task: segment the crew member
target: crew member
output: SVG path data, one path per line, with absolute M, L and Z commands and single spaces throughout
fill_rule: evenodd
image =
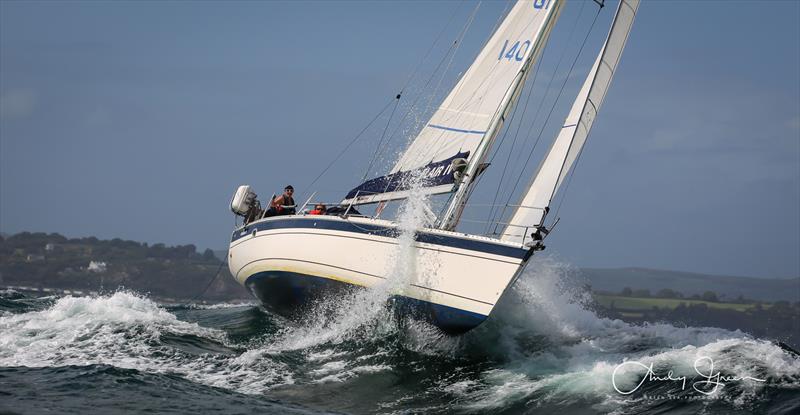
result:
M 296 206 L 293 197 L 294 189 L 290 184 L 284 188 L 283 194 L 273 199 L 270 203 L 270 207 L 265 216 L 294 215 Z
M 309 215 L 325 215 L 326 213 L 326 206 L 323 204 L 319 203 L 317 204 L 316 204 L 314 209 L 309 212 Z

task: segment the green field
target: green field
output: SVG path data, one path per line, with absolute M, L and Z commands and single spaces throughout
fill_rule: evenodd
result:
M 594 294 L 595 300 L 603 307 L 610 308 L 612 301 L 615 309 L 628 311 L 649 310 L 655 307 L 662 309 L 673 309 L 682 303 L 688 306 L 695 304 L 706 304 L 709 308 L 730 309 L 741 311 L 746 311 L 756 306 L 753 303 L 747 304 L 716 302 L 711 302 L 699 300 L 685 299 L 657 298 L 633 297 L 629 297 L 610 295 Z M 768 308 L 770 304 L 761 304 L 762 308 Z

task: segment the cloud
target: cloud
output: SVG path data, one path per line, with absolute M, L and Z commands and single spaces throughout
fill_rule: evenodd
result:
M 37 96 L 34 91 L 26 89 L 15 89 L 0 94 L 0 119 L 11 119 L 24 118 L 32 114 L 35 108 L 37 101 Z
M 619 149 L 633 158 L 668 161 L 688 174 L 692 167 L 698 168 L 692 174 L 705 176 L 717 174 L 732 180 L 746 181 L 773 180 L 788 180 L 796 183 L 798 170 L 797 155 L 800 150 L 798 138 L 798 106 L 792 93 L 772 90 L 743 82 L 731 85 L 721 85 L 713 81 L 697 84 L 690 90 L 673 85 L 651 85 L 648 89 L 627 87 L 628 100 L 624 105 L 616 104 L 617 110 L 606 114 L 615 116 L 617 125 L 626 125 L 625 130 L 619 133 L 636 139 L 624 140 L 624 147 Z

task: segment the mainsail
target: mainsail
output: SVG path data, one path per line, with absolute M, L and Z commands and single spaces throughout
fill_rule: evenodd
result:
M 611 82 L 632 26 L 640 0 L 620 0 L 609 34 L 558 135 L 541 165 L 530 186 L 501 236 L 502 240 L 520 243 L 524 242 L 527 234 L 533 229 L 542 225 L 548 208 L 554 195 L 575 162 L 581 151 Z
M 366 204 L 407 197 L 410 185 L 422 187 L 421 192 L 429 194 L 447 193 L 455 189 L 458 166 L 469 166 L 481 158 L 502 123 L 502 117 L 509 106 L 524 76 L 522 75 L 541 50 L 552 27 L 554 9 L 558 9 L 557 0 L 522 0 L 517 2 L 466 72 L 388 174 L 366 181 L 349 192 L 342 203 Z

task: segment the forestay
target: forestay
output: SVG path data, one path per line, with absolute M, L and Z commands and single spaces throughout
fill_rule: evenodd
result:
M 543 32 L 556 0 L 524 0 L 517 2 L 466 72 L 388 174 L 366 181 L 348 193 L 343 203 L 364 204 L 407 197 L 408 190 L 412 185 L 420 187 L 422 193 L 432 194 L 452 192 L 455 184 L 454 164 L 464 166 L 471 160 L 482 141 L 493 139 L 493 134 L 486 134 L 499 111 L 503 110 L 504 99 L 524 66 L 546 36 Z
M 611 82 L 632 26 L 640 0 L 621 0 L 608 36 L 559 133 L 542 163 L 530 186 L 501 236 L 502 240 L 522 243 L 531 230 L 543 224 L 545 213 L 555 193 L 569 172 L 581 151 Z

